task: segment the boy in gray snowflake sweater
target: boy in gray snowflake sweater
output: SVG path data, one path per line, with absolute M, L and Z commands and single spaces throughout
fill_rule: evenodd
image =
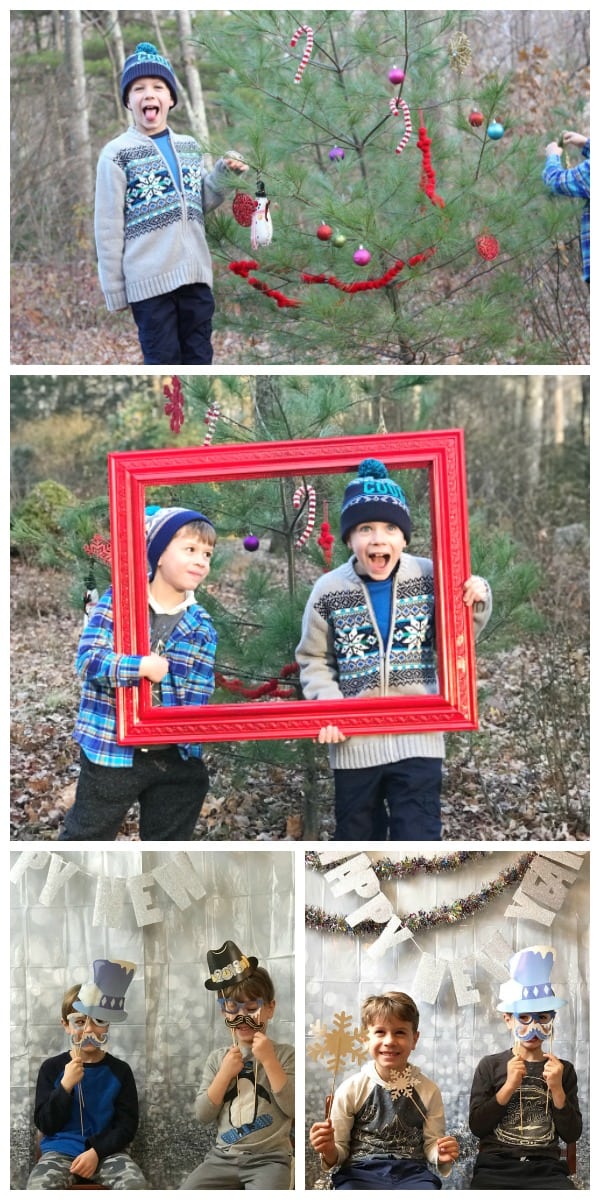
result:
M 413 532 L 406 494 L 378 460 L 366 459 L 359 466 L 357 478 L 346 487 L 341 514 L 341 537 L 353 553 L 348 562 L 322 576 L 313 589 L 304 612 L 301 638 L 296 654 L 304 696 L 309 700 L 429 694 L 439 692 L 435 660 L 434 581 L 432 560 L 404 553 Z M 423 733 L 346 736 L 336 724 L 322 727 L 318 741 L 328 745 L 335 786 L 336 840 L 380 840 L 388 834 L 391 840 L 439 840 L 441 836 L 441 788 L 444 742 L 443 733 Z M 475 636 L 483 630 L 492 611 L 491 591 L 485 579 L 472 575 L 464 584 L 463 603 L 474 609 Z
M 417 1068 L 409 1064 L 409 1058 L 419 1039 L 419 1012 L 411 997 L 402 992 L 388 992 L 370 997 L 362 1004 L 361 1020 L 371 1061 L 359 1072 L 346 1079 L 334 1094 L 330 1118 L 312 1125 L 309 1134 L 311 1145 L 321 1156 L 323 1166 L 332 1172 L 332 1188 L 348 1190 L 431 1190 L 441 1188 L 441 1180 L 431 1167 L 442 1176 L 448 1175 L 459 1154 L 459 1147 L 455 1137 L 446 1135 L 443 1104 L 439 1088 Z
M 210 174 L 204 166 L 200 148 L 193 137 L 174 133 L 168 126 L 169 111 L 177 105 L 177 88 L 173 68 L 151 43 L 141 42 L 125 62 L 121 82 L 122 100 L 134 120 L 129 129 L 104 147 L 99 158 L 96 183 L 95 230 L 100 281 L 108 310 L 118 311 L 130 305 L 137 326 L 145 364 L 210 364 L 212 360 L 211 332 L 214 303 L 212 292 L 212 266 L 205 234 L 205 214 L 224 202 L 224 183 L 229 172 L 242 173 L 248 167 L 234 151 L 219 159 Z

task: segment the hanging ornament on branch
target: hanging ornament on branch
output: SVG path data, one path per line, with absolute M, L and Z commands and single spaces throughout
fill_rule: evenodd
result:
M 290 42 L 291 48 L 295 48 L 298 41 L 303 35 L 306 35 L 306 47 L 294 79 L 294 83 L 299 83 L 310 58 L 312 52 L 314 41 L 314 32 L 311 26 L 301 25 L 296 30 Z
M 252 216 L 257 207 L 257 201 L 249 194 L 244 192 L 236 191 L 234 199 L 232 203 L 232 212 L 235 219 L 240 226 L 250 228 L 252 221 Z
M 467 35 L 461 32 L 453 36 L 448 45 L 448 50 L 450 67 L 460 75 L 461 75 L 470 64 L 472 60 L 472 49 Z
M 168 401 L 164 406 L 164 413 L 170 417 L 170 428 L 175 434 L 179 433 L 184 422 L 184 397 L 180 380 L 177 376 L 173 376 L 171 384 L 164 385 L 163 394 L 167 397 Z
M 325 564 L 324 570 L 328 570 L 331 566 L 332 560 L 332 549 L 335 542 L 335 538 L 332 533 L 330 524 L 328 518 L 328 502 L 324 500 L 323 511 L 324 519 L 322 523 L 319 537 L 316 542 L 322 548 Z
M 487 136 L 492 140 L 498 140 L 502 138 L 504 134 L 504 126 L 495 119 L 487 126 Z
M 316 514 L 316 492 L 312 485 L 301 485 L 295 490 L 292 501 L 294 509 L 300 509 L 308 504 L 307 522 L 303 533 L 296 538 L 294 544 L 297 548 L 301 548 L 306 544 L 309 539 L 314 527 Z
M 214 400 L 211 404 L 205 416 L 205 423 L 208 427 L 208 429 L 204 439 L 203 445 L 207 446 L 211 444 L 218 419 L 220 415 L 220 407 L 218 402 Z
M 260 545 L 260 542 L 257 536 L 249 533 L 243 540 L 243 545 L 245 549 L 249 552 L 253 552 L 257 551 Z
M 405 73 L 400 67 L 399 69 L 395 64 L 388 73 L 388 80 L 394 85 L 399 85 L 403 83 L 405 78 Z
M 273 235 L 273 228 L 270 213 L 270 202 L 267 198 L 263 181 L 259 179 L 256 185 L 256 206 L 251 215 L 251 244 L 253 249 L 271 244 Z
M 349 294 L 371 290 L 377 290 L 389 284 L 403 269 L 407 264 L 404 260 L 397 260 L 383 275 L 376 279 L 346 283 L 339 280 L 333 275 L 314 275 L 303 271 L 301 278 L 306 284 L 326 284 Z M 435 253 L 435 247 L 430 247 L 425 251 L 412 257 L 408 260 L 408 266 L 413 267 L 425 261 Z
M 106 565 L 110 566 L 111 560 L 111 545 L 110 541 L 106 541 L 99 533 L 95 533 L 88 544 L 84 544 L 83 549 L 86 554 L 90 557 L 95 558 Z
M 487 261 L 492 261 L 499 255 L 499 242 L 493 235 L 485 233 L 476 238 L 475 243 L 478 254 Z
M 408 143 L 412 134 L 412 123 L 410 111 L 408 105 L 404 99 L 400 97 L 393 97 L 389 102 L 390 109 L 393 116 L 398 116 L 402 113 L 405 133 L 396 147 L 395 153 L 399 155 Z

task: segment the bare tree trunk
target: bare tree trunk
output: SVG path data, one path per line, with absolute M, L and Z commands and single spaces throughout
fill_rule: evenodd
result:
M 213 165 L 208 152 L 209 142 L 209 136 L 208 125 L 201 81 L 196 61 L 195 53 L 192 42 L 192 27 L 190 11 L 186 9 L 178 9 L 176 13 L 177 24 L 181 47 L 182 61 L 185 69 L 186 89 L 185 104 L 191 131 L 202 147 L 207 165 Z
M 554 428 L 554 445 L 564 445 L 565 419 L 565 397 L 562 377 L 554 376 L 554 404 L 553 408 Z
M 125 59 L 125 51 L 118 10 L 107 10 L 105 21 L 105 40 L 112 67 L 113 86 L 115 99 L 115 109 L 118 117 L 122 116 L 123 110 L 120 88 L 120 79 Z
M 88 248 L 91 242 L 94 183 L 90 141 L 81 16 L 81 10 L 64 10 L 65 54 L 65 67 L 70 110 L 67 134 L 71 160 L 68 164 L 69 175 L 76 184 L 76 191 L 72 200 L 72 216 L 73 238 L 83 249 Z
M 529 375 L 526 382 L 524 420 L 523 435 L 524 462 L 526 477 L 523 481 L 525 491 L 532 491 L 539 483 L 541 464 L 541 457 L 543 445 L 543 430 L 545 382 L 544 377 L 539 375 Z

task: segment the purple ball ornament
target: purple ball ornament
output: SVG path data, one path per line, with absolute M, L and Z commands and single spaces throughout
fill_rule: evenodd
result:
M 493 140 L 499 140 L 504 134 L 504 126 L 495 119 L 487 126 L 487 136 Z
M 365 266 L 371 261 L 371 253 L 361 245 L 353 254 L 353 259 L 356 264 L 360 266 Z
M 329 158 L 332 162 L 345 160 L 345 153 L 343 148 L 336 145 L 330 149 L 329 154 Z
M 250 552 L 254 552 L 260 547 L 260 542 L 258 538 L 254 535 L 250 534 L 244 538 L 243 545 L 246 550 Z
M 388 76 L 389 81 L 394 85 L 398 85 L 404 82 L 405 77 L 405 73 L 402 69 L 397 67 L 395 66 L 389 71 Z

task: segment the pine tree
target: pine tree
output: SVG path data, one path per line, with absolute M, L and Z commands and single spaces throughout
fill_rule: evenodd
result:
M 569 339 L 559 332 L 565 281 L 578 290 L 576 206 L 553 203 L 542 185 L 539 133 L 525 133 L 511 102 L 511 78 L 480 70 L 460 25 L 462 14 L 442 11 L 308 11 L 301 20 L 314 34 L 314 45 L 298 82 L 293 82 L 309 45 L 306 31 L 291 48 L 298 15 L 280 11 L 243 11 L 200 15 L 196 28 L 201 55 L 215 68 L 223 122 L 218 141 L 241 151 L 251 166 L 245 191 L 260 180 L 270 201 L 273 230 L 272 244 L 251 249 L 249 231 L 237 224 L 227 204 L 211 216 L 210 233 L 222 271 L 219 288 L 236 302 L 227 305 L 227 324 L 244 332 L 249 356 L 256 361 L 310 363 L 356 363 L 535 362 L 570 361 Z M 367 265 L 358 265 L 354 257 L 361 248 L 372 256 Z M 405 79 L 392 84 L 388 76 L 395 66 Z M 409 115 L 413 132 L 406 142 Z

